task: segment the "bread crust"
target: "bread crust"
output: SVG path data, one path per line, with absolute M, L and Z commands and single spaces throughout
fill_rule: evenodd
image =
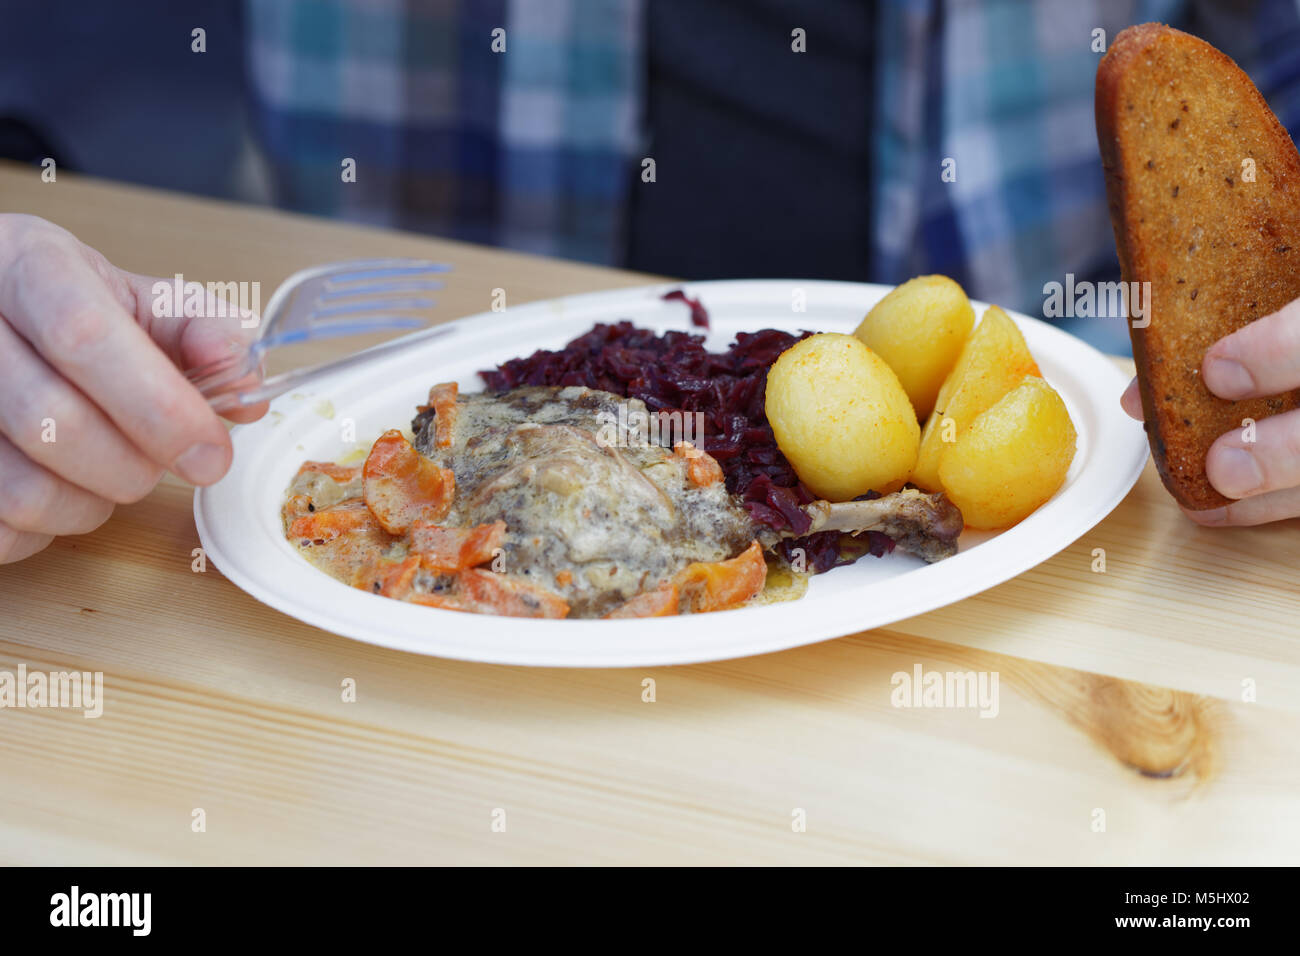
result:
M 1206 454 L 1218 436 L 1270 415 L 1300 407 L 1300 390 L 1277 396 L 1232 402 L 1213 396 L 1201 381 L 1200 369 L 1206 351 L 1217 340 L 1300 297 L 1300 158 L 1292 141 L 1248 76 L 1229 57 L 1200 39 L 1161 24 L 1150 23 L 1124 29 L 1099 64 L 1095 90 L 1096 125 L 1115 239 L 1124 283 L 1150 283 L 1145 329 L 1129 325 L 1147 432 L 1161 480 L 1179 503 L 1191 510 L 1213 509 L 1231 501 L 1211 486 L 1205 472 Z

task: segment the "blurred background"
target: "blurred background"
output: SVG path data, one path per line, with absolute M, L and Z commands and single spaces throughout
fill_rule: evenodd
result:
M 1046 282 L 1118 280 L 1093 121 L 1093 79 L 1104 48 L 1125 25 L 1158 19 L 1203 37 L 1237 59 L 1290 130 L 1300 119 L 1300 4 L 1295 0 L 1227 2 L 860 0 L 226 0 L 98 2 L 64 0 L 54 4 L 4 2 L 0 44 L 0 157 L 36 164 L 52 156 L 58 169 L 690 279 L 774 277 L 896 282 L 929 271 L 951 275 L 973 296 L 1041 316 Z M 1129 351 L 1121 316 L 1054 320 L 1109 352 Z

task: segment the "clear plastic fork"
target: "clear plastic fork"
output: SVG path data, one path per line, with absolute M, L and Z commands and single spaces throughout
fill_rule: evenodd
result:
M 260 372 L 265 354 L 277 347 L 342 336 L 424 327 L 427 322 L 409 312 L 431 308 L 437 303 L 422 294 L 442 288 L 442 282 L 429 277 L 449 271 L 451 266 L 431 261 L 401 258 L 354 260 L 309 268 L 291 275 L 274 292 L 261 316 L 260 333 L 249 345 L 233 346 L 230 354 L 185 372 L 186 377 L 209 401 L 214 410 L 222 412 L 268 400 L 300 386 L 318 376 L 346 369 L 380 356 L 448 333 L 448 327 L 434 327 L 419 335 L 381 344 L 327 363 L 303 367 L 260 380 L 253 380 L 254 372 Z

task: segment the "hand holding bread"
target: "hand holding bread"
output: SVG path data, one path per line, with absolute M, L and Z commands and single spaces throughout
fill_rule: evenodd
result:
M 1157 468 L 1168 490 L 1193 519 L 1204 524 L 1257 524 L 1300 514 L 1300 154 L 1249 78 L 1224 54 L 1196 37 L 1155 23 L 1124 29 L 1100 63 L 1096 87 L 1096 121 L 1111 216 L 1123 279 L 1147 287 L 1148 315 L 1130 325 L 1138 377 L 1123 398 L 1126 411 L 1145 422 Z
M 1252 443 L 1246 441 L 1243 429 L 1233 429 L 1215 440 L 1207 454 L 1206 470 L 1210 483 L 1231 501 L 1222 507 L 1199 511 L 1185 509 L 1189 517 L 1204 525 L 1255 525 L 1300 516 L 1300 412 L 1293 411 L 1260 420 L 1256 425 Z M 1202 378 L 1212 395 L 1231 401 L 1268 396 L 1300 387 L 1300 300 L 1294 300 L 1275 313 L 1262 318 L 1218 341 L 1207 353 L 1202 366 Z M 1123 407 L 1133 417 L 1142 421 L 1143 413 L 1136 378 L 1123 396 Z

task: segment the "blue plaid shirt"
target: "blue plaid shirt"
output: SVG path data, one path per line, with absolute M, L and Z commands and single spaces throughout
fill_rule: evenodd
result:
M 272 164 L 278 201 L 291 208 L 606 264 L 626 263 L 629 207 L 647 149 L 644 108 L 647 91 L 645 7 L 635 0 L 248 0 L 247 40 L 256 132 Z M 871 199 L 862 277 L 892 283 L 929 271 L 953 275 L 973 296 L 1039 314 L 1048 281 L 1113 279 L 1118 274 L 1095 136 L 1092 87 L 1102 48 L 1127 24 L 1163 21 L 1202 36 L 1230 54 L 1251 76 L 1289 129 L 1300 123 L 1300 20 L 1294 0 L 1262 0 L 1235 4 L 1173 0 L 878 0 L 869 6 L 871 141 L 866 189 Z M 1082 333 L 1105 348 L 1127 351 L 1127 331 L 1119 320 L 1103 329 L 1094 320 Z M 356 160 L 356 182 L 343 182 L 342 159 Z M 790 47 L 789 31 L 774 39 L 773 53 Z M 814 32 L 805 40 L 811 57 L 824 39 Z M 790 4 L 790 25 L 812 19 Z
M 247 21 L 248 71 L 253 91 L 255 132 L 271 161 L 277 202 L 295 209 L 594 262 L 617 263 L 622 212 L 631 180 L 626 171 L 638 148 L 637 108 L 641 96 L 639 2 L 611 3 L 593 0 L 249 0 Z M 356 161 L 356 182 L 343 182 L 341 164 L 346 157 Z M 494 44 L 493 30 L 506 31 Z

